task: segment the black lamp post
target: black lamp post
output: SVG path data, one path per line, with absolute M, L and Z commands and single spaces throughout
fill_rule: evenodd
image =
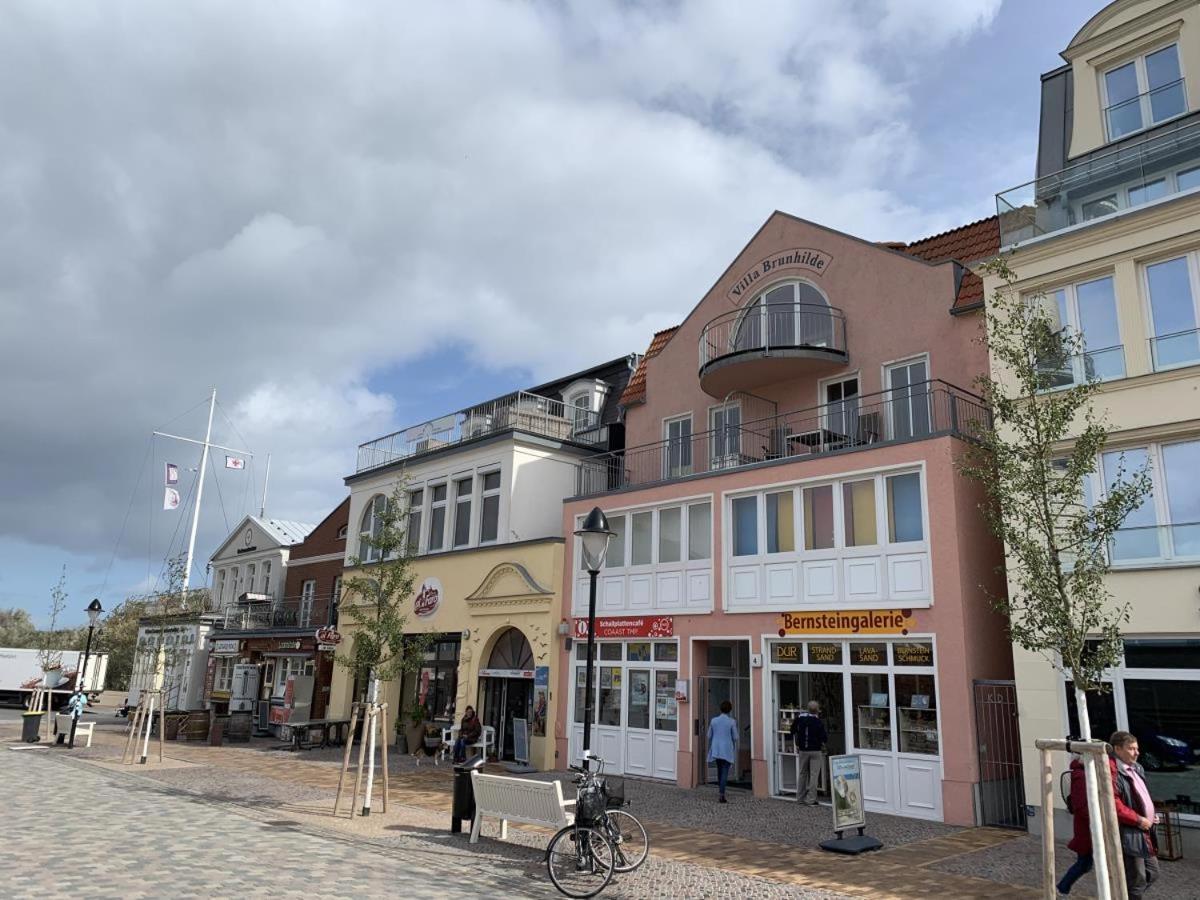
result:
M 93 599 L 86 609 L 89 621 L 89 628 L 84 659 L 76 680 L 76 693 L 86 697 L 86 686 L 84 682 L 87 672 L 87 668 L 90 656 L 90 650 L 95 626 L 103 610 L 99 599 Z M 77 724 L 83 704 L 75 703 L 71 725 L 71 729 L 68 744 L 68 749 L 73 749 Z
M 581 528 L 574 533 L 581 539 L 583 559 L 590 577 L 587 635 L 587 644 L 585 698 L 585 714 L 583 730 L 583 768 L 589 770 L 591 729 L 594 713 L 594 692 L 593 685 L 597 578 L 606 556 L 610 539 L 615 535 L 600 507 L 594 507 L 587 516 Z

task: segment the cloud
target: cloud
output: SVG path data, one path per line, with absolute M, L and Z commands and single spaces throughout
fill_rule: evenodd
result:
M 459 353 L 488 368 L 525 370 L 533 382 L 645 347 L 649 333 L 683 316 L 772 209 L 780 208 L 871 238 L 910 238 L 953 223 L 957 210 L 925 209 L 899 176 L 917 166 L 923 138 L 907 124 L 913 67 L 936 67 L 940 51 L 988 26 L 997 9 L 994 0 L 942 4 L 771 2 L 459 4 L 112 3 L 101 7 L 33 0 L 0 8 L 0 201 L 7 214 L 0 224 L 0 418 L 10 439 L 0 442 L 0 469 L 11 474 L 0 509 L 0 535 L 106 559 L 151 429 L 205 397 L 213 384 L 247 442 L 272 449 L 272 512 L 315 523 L 337 502 L 357 444 L 398 426 L 393 411 L 413 409 L 424 388 L 396 397 L 368 387 L 374 373 L 434 354 Z M 213 514 L 200 541 L 206 557 L 226 524 Z M 158 490 L 151 475 L 136 497 L 138 521 Z M 150 542 L 160 551 L 171 541 L 171 523 Z M 203 409 L 178 427 L 202 432 Z M 253 493 L 229 481 L 230 498 Z M 223 440 L 240 439 L 219 419 Z

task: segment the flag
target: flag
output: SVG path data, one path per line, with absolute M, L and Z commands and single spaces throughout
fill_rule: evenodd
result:
M 245 469 L 245 460 L 242 458 L 234 457 L 226 455 L 225 460 L 225 467 L 228 469 Z
M 165 487 L 164 491 L 163 510 L 173 510 L 178 508 L 180 504 L 180 496 L 177 490 L 171 487 Z
M 165 463 L 165 485 L 174 485 L 178 483 L 179 477 L 179 472 L 177 464 Z

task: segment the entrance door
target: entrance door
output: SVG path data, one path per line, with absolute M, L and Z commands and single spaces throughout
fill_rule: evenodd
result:
M 654 767 L 654 745 L 651 713 L 654 694 L 653 670 L 630 668 L 628 672 L 628 682 L 626 727 L 625 770 L 628 774 L 652 776 Z
M 730 714 L 738 724 L 739 736 L 737 751 L 738 759 L 730 770 L 728 782 L 732 787 L 752 788 L 751 739 L 750 678 L 740 676 L 711 675 L 698 678 L 698 685 L 701 707 L 699 743 L 701 750 L 701 783 L 715 784 L 717 780 L 717 770 L 715 764 L 708 764 L 708 726 L 712 719 L 720 714 L 721 703 L 727 700 L 734 706 Z
M 776 793 L 795 795 L 799 760 L 791 733 L 791 725 L 798 712 L 807 708 L 808 703 L 815 700 L 820 706 L 820 713 L 828 734 L 827 752 L 830 756 L 846 753 L 846 728 L 844 718 L 844 698 L 843 677 L 840 671 L 805 671 L 801 672 L 776 672 L 774 693 L 775 711 L 773 738 L 775 743 Z M 828 800 L 827 771 L 823 766 L 817 794 Z
M 533 708 L 534 660 L 530 645 L 520 630 L 514 627 L 508 629 L 500 634 L 489 658 L 487 667 L 480 669 L 479 712 L 482 723 L 495 729 L 495 752 L 499 759 L 513 759 L 514 744 L 512 718 L 522 718 L 530 722 Z

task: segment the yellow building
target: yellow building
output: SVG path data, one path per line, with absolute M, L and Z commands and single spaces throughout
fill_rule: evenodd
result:
M 1187 823 L 1200 824 L 1200 545 L 1200 197 L 1200 3 L 1175 0 L 1117 0 L 1089 19 L 1062 54 L 1067 64 L 1043 76 L 1038 179 L 998 196 L 1003 248 L 1025 294 L 1044 292 L 1064 328 L 1082 334 L 1086 351 L 1061 377 L 1063 386 L 1092 373 L 1103 381 L 1096 407 L 1107 415 L 1111 436 L 1089 486 L 1097 497 L 1107 488 L 1122 452 L 1131 467 L 1150 464 L 1154 496 L 1131 515 L 1109 551 L 1113 572 L 1106 583 L 1117 604 L 1130 604 L 1123 665 L 1108 674 L 1113 691 L 1092 698 L 1093 735 L 1104 738 L 1119 727 L 1137 734 L 1155 800 L 1174 801 Z M 1047 660 L 1014 648 L 1026 798 L 1036 808 L 1041 804 L 1035 738 L 1078 733 L 1074 709 L 1063 678 Z M 1038 830 L 1043 811 L 1038 808 L 1029 825 Z M 992 278 L 985 286 L 989 295 L 999 282 Z

